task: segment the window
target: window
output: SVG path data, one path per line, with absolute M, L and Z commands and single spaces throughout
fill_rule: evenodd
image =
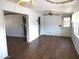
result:
M 70 17 L 65 17 L 63 21 L 63 27 L 70 27 Z
M 79 23 L 77 22 L 75 22 L 74 25 L 74 32 L 78 37 L 79 35 Z
M 74 33 L 79 39 L 79 12 L 77 12 L 73 14 L 72 17 L 72 22 L 74 25 Z

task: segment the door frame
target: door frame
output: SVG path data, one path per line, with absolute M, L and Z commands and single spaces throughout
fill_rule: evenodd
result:
M 40 27 L 41 21 L 41 17 L 38 17 L 38 30 L 40 36 Z

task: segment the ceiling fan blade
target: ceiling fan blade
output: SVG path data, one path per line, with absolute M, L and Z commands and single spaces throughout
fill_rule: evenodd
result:
M 45 15 L 50 15 L 48 14 L 42 14 Z
M 51 14 L 54 15 L 60 15 L 58 14 Z

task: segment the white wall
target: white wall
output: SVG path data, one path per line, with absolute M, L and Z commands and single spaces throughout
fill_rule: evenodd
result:
M 5 28 L 5 24 L 3 16 L 3 12 L 0 8 L 0 59 L 2 59 L 7 56 L 8 56 L 7 49 L 6 37 Z
M 79 20 L 79 19 L 76 18 L 78 17 L 74 18 L 74 17 L 76 14 L 75 12 L 72 16 L 72 36 L 71 34 L 72 40 L 76 49 L 78 53 L 79 56 L 79 36 L 77 37 L 74 32 L 74 23 L 77 22 L 79 22 L 78 20 Z M 76 15 L 79 17 L 78 14 Z M 79 12 L 78 11 L 78 13 L 79 13 Z M 77 21 L 76 21 L 76 20 L 77 20 Z
M 44 16 L 42 15 L 41 14 L 40 25 L 40 35 L 43 35 L 44 30 L 43 32 L 44 22 L 43 24 L 44 20 Z
M 76 36 L 73 31 L 72 36 L 72 40 L 76 49 L 76 50 L 79 56 L 79 38 L 77 37 Z
M 41 35 L 46 35 L 59 36 L 65 36 L 70 37 L 70 28 L 69 27 L 67 28 L 63 27 L 63 20 L 62 15 L 55 15 L 51 16 L 47 15 L 47 16 L 42 17 L 41 24 Z M 59 26 L 60 24 L 61 26 L 62 27 Z
M 29 39 L 30 42 L 37 38 L 39 35 L 38 28 L 38 24 L 37 19 L 38 21 L 38 16 L 40 16 L 40 14 L 36 13 L 33 11 L 32 10 L 29 16 L 29 34 L 30 38 L 29 36 L 30 41 Z
M 24 16 L 17 14 L 13 14 L 15 15 L 5 15 L 4 19 L 5 18 L 6 31 L 6 35 L 9 36 L 22 37 L 24 37 L 23 32 L 23 26 L 21 25 L 23 21 L 21 20 L 23 20 L 22 17 Z
M 20 14 L 27 14 L 29 18 L 28 20 L 28 23 L 29 23 L 28 27 L 27 26 L 28 30 L 27 31 L 28 31 L 27 37 L 28 39 L 27 40 L 29 42 L 33 41 L 34 39 L 36 39 L 39 35 L 38 35 L 38 31 L 37 31 L 38 25 L 37 25 L 37 22 L 35 20 L 37 20 L 37 17 L 40 16 L 41 14 L 33 10 L 33 9 L 30 8 L 25 8 L 21 6 L 8 1 L 5 1 L 4 4 L 2 5 L 2 9 L 7 11 L 12 11 L 12 12 L 20 13 Z M 8 7 L 5 7 L 8 6 Z M 34 21 L 33 20 L 34 20 Z M 33 38 L 32 38 L 33 37 Z
M 1 18 L 2 16 L 1 12 L 2 14 L 3 10 L 14 12 L 22 14 L 26 14 L 25 15 L 27 14 L 29 16 L 28 23 L 29 23 L 27 29 L 28 27 L 28 31 L 27 38 L 28 42 L 30 42 L 37 38 L 39 36 L 38 33 L 38 26 L 36 21 L 38 16 L 40 16 L 40 14 L 32 9 L 30 8 L 25 8 L 21 6 L 11 2 L 3 0 L 1 0 L 0 3 L 0 9 L 2 9 L 2 11 L 0 11 L 0 16 L 1 14 L 0 18 L 1 23 L 0 21 L 1 28 L 0 26 L 1 30 L 0 28 L 0 57 L 4 57 L 3 58 L 7 57 L 7 48 L 6 44 L 7 46 L 6 42 L 6 38 L 5 34 L 7 34 L 3 31 L 5 30 L 4 23 L 1 22 L 5 20 Z
M 51 16 L 47 15 L 49 16 L 44 16 L 42 21 L 42 25 L 41 25 L 43 29 L 42 32 L 43 30 L 42 35 L 51 35 L 58 36 L 62 34 L 61 32 L 61 28 L 58 26 L 63 24 L 61 23 L 62 21 L 62 17 L 60 16 L 54 16 L 56 15 Z

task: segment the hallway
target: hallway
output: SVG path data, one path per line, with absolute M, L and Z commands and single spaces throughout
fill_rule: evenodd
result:
M 60 37 L 46 36 L 41 36 L 36 40 L 35 40 L 29 44 L 26 44 L 26 42 L 21 40 L 20 42 L 19 42 L 15 40 L 17 39 L 14 40 L 17 42 L 15 42 L 12 43 L 18 45 L 15 43 L 17 43 L 21 46 L 16 46 L 19 48 L 21 47 L 21 50 L 20 48 L 19 53 L 17 47 L 15 51 L 14 49 L 14 53 L 16 50 L 16 54 L 15 54 L 9 57 L 11 58 L 8 59 L 79 59 L 79 58 L 76 51 L 74 46 L 71 40 L 71 38 L 65 37 Z M 10 44 L 13 44 L 8 42 L 12 47 L 10 48 L 13 49 L 14 47 L 15 46 Z M 11 37 L 10 39 L 12 39 Z

